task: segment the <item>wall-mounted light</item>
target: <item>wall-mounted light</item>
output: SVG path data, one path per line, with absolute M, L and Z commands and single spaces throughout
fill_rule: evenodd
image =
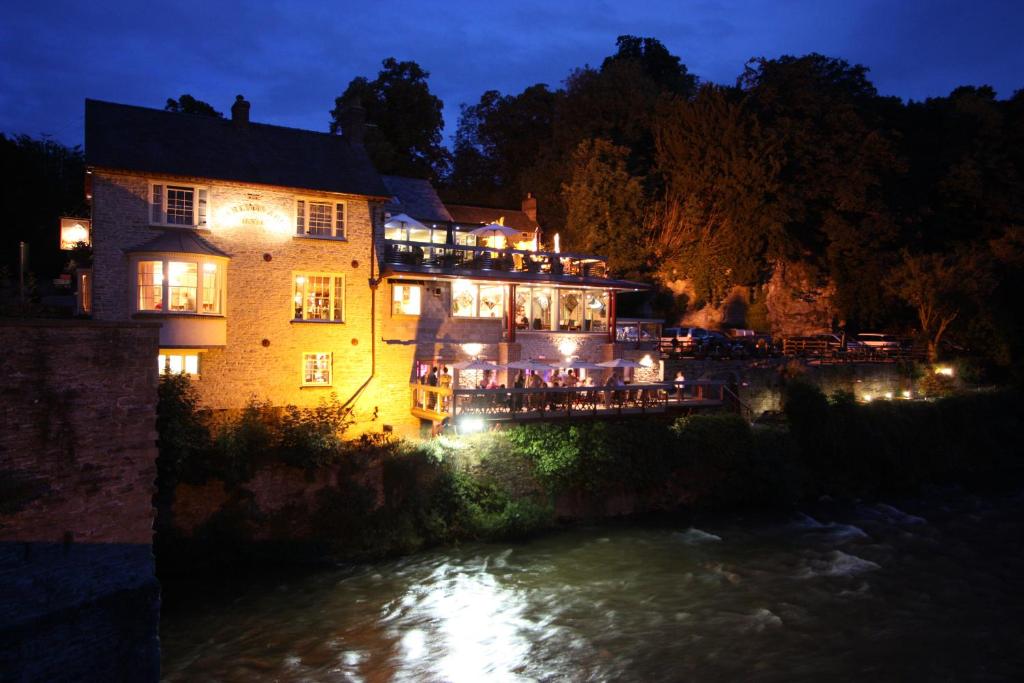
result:
M 561 355 L 565 357 L 570 357 L 577 351 L 577 342 L 571 339 L 563 339 L 558 344 L 558 349 Z
M 954 371 L 952 367 L 948 366 L 936 366 L 934 369 L 934 374 L 950 377 L 954 377 Z
M 483 350 L 483 345 L 479 343 L 464 343 L 461 347 L 464 352 L 468 355 L 474 357 L 478 356 Z
M 652 367 L 655 363 L 649 354 L 645 354 L 640 360 L 639 362 L 643 367 L 648 368 Z

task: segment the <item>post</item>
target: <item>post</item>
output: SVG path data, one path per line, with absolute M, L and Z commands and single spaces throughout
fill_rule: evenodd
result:
M 28 266 L 28 244 L 24 241 L 19 241 L 19 291 L 20 301 L 23 305 L 26 299 L 25 282 L 26 273 Z
M 616 299 L 616 294 L 614 290 L 609 290 L 609 311 L 608 334 L 608 342 L 613 345 L 616 341 L 616 328 L 617 322 Z
M 516 284 L 509 284 L 507 302 L 507 337 L 509 343 L 514 343 L 516 339 L 515 299 Z

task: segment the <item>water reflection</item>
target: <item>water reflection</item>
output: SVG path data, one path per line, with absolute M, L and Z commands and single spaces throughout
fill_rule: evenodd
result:
M 516 546 L 472 546 L 366 567 L 275 581 L 254 581 L 233 599 L 209 598 L 169 609 L 162 631 L 166 680 L 486 681 L 547 680 L 821 680 L 1020 679 L 1023 674 L 1020 619 L 1024 612 L 1024 555 L 1021 551 L 1021 497 L 983 499 L 962 495 L 919 500 L 913 510 L 884 505 L 810 512 L 773 523 L 727 520 L 676 529 L 580 529 Z

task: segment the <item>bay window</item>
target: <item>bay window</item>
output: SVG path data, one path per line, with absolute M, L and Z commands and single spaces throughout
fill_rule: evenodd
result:
M 344 299 L 345 281 L 343 275 L 327 273 L 296 273 L 293 279 L 293 296 L 294 320 L 301 321 L 344 322 Z
M 183 255 L 178 257 L 148 258 L 137 261 L 136 271 L 136 309 L 141 312 L 161 312 L 191 314 L 221 315 L 223 310 L 224 264 L 218 261 L 198 256 L 191 258 Z

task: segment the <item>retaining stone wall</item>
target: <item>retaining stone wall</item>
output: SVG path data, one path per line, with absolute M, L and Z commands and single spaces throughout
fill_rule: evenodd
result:
M 4 377 L 0 399 L 0 680 L 157 680 L 159 673 L 159 589 L 155 578 L 152 545 L 154 512 L 152 504 L 156 475 L 157 327 L 151 324 L 1 320 L 0 325 L 0 377 Z

